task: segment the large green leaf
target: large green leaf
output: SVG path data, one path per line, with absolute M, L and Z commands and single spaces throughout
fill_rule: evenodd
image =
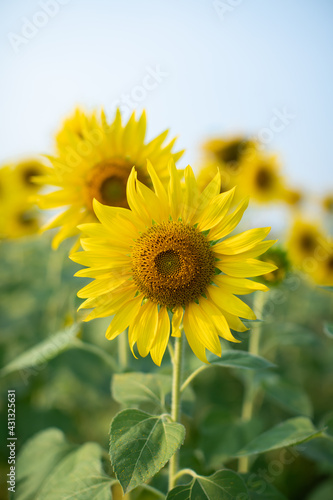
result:
M 247 489 L 242 478 L 235 472 L 231 470 L 225 469 L 217 472 L 209 477 L 197 476 L 188 484 L 178 486 L 171 490 L 167 496 L 167 500 L 223 500 L 248 499 Z
M 75 446 L 68 443 L 60 430 L 52 428 L 39 433 L 26 442 L 18 456 L 17 461 L 17 489 L 15 498 L 18 500 L 35 500 L 38 491 L 47 477 L 68 454 L 75 449 Z
M 35 500 L 57 500 L 61 499 L 72 500 L 112 500 L 111 486 L 114 481 L 103 472 L 101 463 L 102 453 L 101 447 L 96 443 L 86 443 L 63 459 L 44 483 L 42 488 Z
M 167 421 L 167 417 L 163 416 L 154 416 L 142 411 L 133 409 L 129 409 L 120 412 L 114 418 L 111 424 L 110 433 L 110 452 L 111 460 L 116 476 L 125 492 L 129 491 L 153 477 L 165 464 L 182 444 L 185 436 L 185 428 L 181 424 Z
M 272 450 L 299 444 L 303 442 L 322 435 L 322 431 L 315 428 L 310 420 L 305 417 L 295 417 L 281 423 L 260 435 L 253 440 L 244 448 L 234 456 L 243 456 L 263 453 Z
M 9 363 L 1 370 L 0 375 L 1 376 L 17 371 L 23 371 L 29 368 L 35 368 L 37 371 L 44 367 L 47 362 L 57 356 L 57 355 L 71 347 L 73 340 L 79 332 L 80 327 L 78 324 L 74 324 L 51 336 L 25 352 Z
M 227 367 L 256 370 L 271 368 L 275 366 L 274 364 L 267 360 L 259 356 L 243 351 L 232 350 L 222 351 L 222 358 L 212 361 L 212 365 Z
M 262 385 L 265 390 L 267 397 L 280 405 L 284 408 L 289 410 L 295 414 L 311 417 L 313 413 L 311 401 L 305 391 L 300 387 L 298 387 L 276 375 L 273 376 L 262 378 Z
M 88 443 L 80 447 L 69 444 L 60 430 L 56 429 L 49 429 L 38 434 L 27 442 L 18 456 L 17 465 L 17 490 L 14 499 L 21 500 L 57 500 L 61 498 L 76 500 L 112 500 L 110 488 L 113 480 L 103 472 L 101 463 L 102 451 L 101 447 L 95 443 Z

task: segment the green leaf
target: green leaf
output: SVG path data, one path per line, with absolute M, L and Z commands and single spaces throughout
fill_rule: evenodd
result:
M 311 417 L 313 413 L 311 401 L 306 393 L 302 388 L 293 386 L 294 385 L 278 376 L 272 376 L 270 377 L 263 378 L 262 385 L 265 390 L 267 397 L 275 402 L 279 403 L 284 408 L 295 414 Z
M 124 405 L 137 406 L 144 404 L 149 404 L 164 410 L 165 395 L 171 391 L 172 377 L 168 375 L 149 374 L 139 373 L 126 373 L 124 374 L 114 374 L 112 381 L 112 394 L 114 399 L 118 402 Z
M 295 417 L 281 423 L 260 435 L 253 440 L 244 448 L 234 456 L 243 456 L 257 454 L 281 448 L 295 445 L 322 435 L 322 430 L 316 429 L 308 418 L 304 417 Z
M 189 483 L 185 485 L 181 485 L 176 487 L 169 492 L 166 500 L 235 500 L 236 498 L 240 500 L 247 500 L 248 498 L 247 489 L 242 478 L 235 472 L 231 470 L 225 469 L 217 472 L 209 477 L 197 476 Z
M 166 463 L 183 443 L 185 435 L 185 428 L 181 424 L 172 422 L 167 422 L 165 416 L 154 416 L 139 410 L 130 409 L 119 412 L 114 418 L 111 424 L 110 435 L 110 451 L 111 461 L 117 478 L 125 492 L 129 491 L 153 477 Z
M 291 345 L 293 346 L 314 345 L 318 344 L 318 339 L 315 333 L 302 325 L 295 324 L 295 323 L 286 322 L 284 323 L 273 324 L 273 330 L 269 329 L 269 334 L 265 335 L 263 344 L 263 349 L 265 353 L 271 349 L 278 347 L 286 346 Z
M 4 367 L 0 372 L 0 376 L 6 375 L 13 372 L 29 368 L 36 367 L 37 370 L 42 368 L 50 360 L 57 356 L 57 355 L 71 347 L 73 340 L 78 333 L 80 328 L 78 324 L 74 324 L 53 335 L 25 352 Z
M 102 449 L 97 443 L 88 443 L 80 447 L 68 443 L 60 429 L 49 429 L 36 435 L 25 444 L 17 459 L 17 490 L 14 499 L 21 500 L 56 500 L 63 498 L 77 500 L 111 500 L 111 486 L 114 481 L 103 472 L 101 463 Z
M 324 332 L 329 338 L 333 338 L 333 323 L 326 323 L 328 322 L 324 323 Z
M 101 465 L 102 451 L 101 447 L 96 443 L 86 443 L 70 454 L 64 459 L 47 479 L 35 500 L 57 500 L 62 499 L 71 500 L 112 500 L 111 486 L 114 481 L 108 476 L 104 472 Z
M 271 368 L 275 367 L 275 365 L 269 361 L 259 356 L 244 351 L 229 350 L 222 352 L 221 359 L 214 359 L 211 363 L 219 366 L 236 368 L 256 370 Z
M 172 383 L 172 376 L 163 374 L 154 374 L 135 372 L 130 373 L 116 374 L 112 377 L 111 386 L 111 392 L 115 400 L 126 407 L 139 408 L 148 412 L 161 412 L 165 413 L 169 411 L 170 407 Z M 183 408 L 183 412 L 186 413 L 186 408 L 195 401 L 195 395 L 191 387 L 187 387 L 182 396 Z
M 17 489 L 15 498 L 18 500 L 35 500 L 38 491 L 47 477 L 56 467 L 75 447 L 66 441 L 63 433 L 59 429 L 51 428 L 39 433 L 26 442 L 18 456 L 17 461 Z

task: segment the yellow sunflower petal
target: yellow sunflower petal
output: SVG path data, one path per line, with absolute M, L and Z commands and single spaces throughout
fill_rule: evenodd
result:
M 219 275 L 214 277 L 214 283 L 220 287 L 236 295 L 242 295 L 251 293 L 257 290 L 263 291 L 267 291 L 268 287 L 261 283 L 242 278 L 237 278 L 226 275 Z
M 181 215 L 183 207 L 182 204 L 182 192 L 180 180 L 179 176 L 179 172 L 177 170 L 173 159 L 171 159 L 168 164 L 170 179 L 169 190 L 168 190 L 171 215 L 174 220 L 178 220 L 178 217 Z
M 158 319 L 158 326 L 154 341 L 152 346 L 150 350 L 150 354 L 152 359 L 156 365 L 160 366 L 163 357 L 169 340 L 170 334 L 170 322 L 168 313 L 166 308 L 162 307 L 159 312 Z
M 273 271 L 277 269 L 275 265 L 270 263 L 264 262 L 254 259 L 246 259 L 242 261 L 238 260 L 231 261 L 224 261 L 222 260 L 215 263 L 215 266 L 226 274 L 236 277 L 242 278 L 259 276 Z
M 238 343 L 240 341 L 234 338 L 231 332 L 227 321 L 225 317 L 222 313 L 221 310 L 210 301 L 202 297 L 199 299 L 199 303 L 202 308 L 205 312 L 210 318 L 218 332 L 220 336 L 224 338 L 229 341 Z
M 179 306 L 180 307 L 175 308 L 173 312 L 172 321 L 172 336 L 175 337 L 180 337 L 181 333 L 180 328 L 183 317 L 183 307 Z
M 241 300 L 230 293 L 218 287 L 214 286 L 210 286 L 208 290 L 209 296 L 217 306 L 222 308 L 231 314 L 247 319 L 256 319 L 255 315 L 251 308 Z
M 133 334 L 136 338 L 137 346 L 139 354 L 143 357 L 147 356 L 154 341 L 157 330 L 158 324 L 158 313 L 157 304 L 150 301 L 148 301 L 141 307 L 140 314 L 136 318 L 135 322 L 135 326 L 133 326 L 133 331 L 135 328 L 135 334 Z
M 219 339 L 214 326 L 211 321 L 209 317 L 197 303 L 191 303 L 185 307 L 189 310 L 188 311 L 189 324 L 191 329 L 196 335 L 204 346 L 206 348 L 210 351 L 218 356 L 222 355 L 221 354 L 221 347 Z
M 202 231 L 210 229 L 220 223 L 224 218 L 230 207 L 232 200 L 234 196 L 235 188 L 234 188 L 224 193 L 222 193 L 213 198 L 204 211 L 200 215 L 197 220 L 198 222 L 198 229 Z
M 245 252 L 250 250 L 263 240 L 268 234 L 271 228 L 267 227 L 265 228 L 258 228 L 245 231 L 237 235 L 230 237 L 219 243 L 214 246 L 214 252 L 218 254 L 234 255 Z
M 115 315 L 112 321 L 107 330 L 105 335 L 107 339 L 112 340 L 125 330 L 132 322 L 137 314 L 141 306 L 142 297 L 137 297 L 125 303 L 122 307 Z
M 232 232 L 239 223 L 247 207 L 249 202 L 249 198 L 245 198 L 233 213 L 225 217 L 223 221 L 210 230 L 208 238 L 212 241 L 214 240 L 218 240 L 226 236 Z
M 194 353 L 199 359 L 205 363 L 208 363 L 206 356 L 205 349 L 204 345 L 202 344 L 200 339 L 200 335 L 197 334 L 197 330 L 192 328 L 189 321 L 190 314 L 189 313 L 188 308 L 185 308 L 184 319 L 183 318 L 184 327 L 184 331 L 189 344 L 191 348 Z

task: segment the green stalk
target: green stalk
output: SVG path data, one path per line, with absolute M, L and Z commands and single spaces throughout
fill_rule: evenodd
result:
M 118 357 L 119 365 L 121 369 L 121 371 L 126 371 L 128 367 L 129 361 L 129 349 L 127 337 L 127 330 L 118 336 Z
M 180 337 L 175 337 L 175 346 L 173 362 L 173 371 L 172 392 L 172 396 L 171 417 L 174 422 L 179 422 L 180 418 L 181 410 L 181 390 L 180 392 L 181 384 L 182 372 L 183 350 L 183 332 Z M 179 452 L 177 451 L 171 458 L 169 464 L 169 491 L 175 486 L 176 479 L 176 475 L 178 471 L 179 461 Z
M 255 400 L 257 391 L 254 385 L 254 374 L 251 372 L 246 380 L 245 384 L 243 402 L 242 406 L 241 419 L 243 422 L 247 422 L 251 420 L 253 413 Z M 253 325 L 249 340 L 249 348 L 248 350 L 251 354 L 258 355 L 259 351 L 261 332 L 261 324 L 260 322 Z M 256 294 L 254 302 L 254 310 L 257 316 L 261 319 L 266 298 L 264 292 L 260 292 Z M 239 458 L 238 465 L 238 472 L 243 473 L 247 473 L 249 470 L 249 457 L 245 456 Z

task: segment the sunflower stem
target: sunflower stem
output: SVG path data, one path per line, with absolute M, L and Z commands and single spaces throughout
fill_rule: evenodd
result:
M 183 332 L 180 337 L 175 337 L 175 345 L 173 363 L 172 397 L 171 414 L 172 420 L 179 423 L 181 411 L 181 390 L 180 392 L 182 374 L 183 354 Z M 178 471 L 179 459 L 179 452 L 177 451 L 171 458 L 169 464 L 169 491 L 175 486 L 176 480 L 176 475 Z
M 128 345 L 127 336 L 127 330 L 118 336 L 118 360 L 121 371 L 126 371 L 128 367 L 129 359 Z
M 250 421 L 252 417 L 254 408 L 254 403 L 257 391 L 254 382 L 254 375 L 252 372 L 248 377 L 245 382 L 243 402 L 242 406 L 241 419 L 244 423 Z M 261 324 L 260 322 L 253 325 L 249 340 L 249 347 L 248 351 L 252 354 L 257 355 L 259 354 L 261 331 Z M 258 292 L 255 296 L 253 309 L 254 309 L 256 315 L 261 319 L 266 298 L 264 293 Z M 238 472 L 243 473 L 247 473 L 249 470 L 249 457 L 245 456 L 239 458 L 238 465 Z

